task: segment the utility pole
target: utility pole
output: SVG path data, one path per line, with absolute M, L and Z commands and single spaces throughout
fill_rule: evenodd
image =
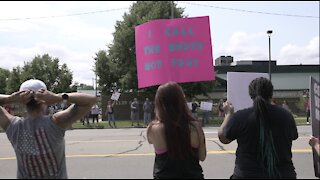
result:
M 95 72 L 95 92 L 97 98 L 97 74 Z
M 271 38 L 270 38 L 273 31 L 272 30 L 268 30 L 267 32 L 269 39 L 269 79 L 271 82 Z

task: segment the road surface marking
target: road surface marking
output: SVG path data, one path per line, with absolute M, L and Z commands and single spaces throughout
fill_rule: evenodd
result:
M 91 154 L 73 155 L 66 155 L 67 158 L 71 158 L 88 157 L 121 157 L 138 156 L 153 156 L 156 154 L 154 153 L 139 153 L 134 154 Z M 235 154 L 236 151 L 234 150 L 228 150 L 224 151 L 207 151 L 207 154 L 211 155 L 222 154 Z M 295 149 L 291 151 L 294 153 L 312 153 L 312 150 L 310 149 Z M 0 157 L 0 160 L 14 160 L 17 158 L 13 157 Z

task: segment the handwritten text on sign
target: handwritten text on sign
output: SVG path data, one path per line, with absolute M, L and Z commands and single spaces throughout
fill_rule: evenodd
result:
M 211 40 L 209 22 L 209 16 L 204 17 L 184 18 L 165 20 L 156 20 L 137 26 L 135 30 L 136 46 L 136 53 L 138 77 L 138 87 L 140 88 L 157 85 L 170 81 L 181 82 L 193 82 L 214 80 L 214 69 L 213 64 Z

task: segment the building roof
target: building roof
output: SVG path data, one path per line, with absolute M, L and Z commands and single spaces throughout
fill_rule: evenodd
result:
M 300 90 L 309 89 L 310 75 L 318 81 L 319 81 L 320 73 L 320 65 L 281 65 L 277 66 L 274 60 L 271 64 L 271 80 L 273 84 L 275 90 Z M 227 65 L 221 66 L 215 66 L 215 75 L 220 78 L 226 81 L 227 79 L 227 72 L 249 72 L 264 73 L 268 73 L 269 68 L 268 61 L 245 61 L 245 63 L 238 63 L 234 67 L 233 65 L 225 66 Z

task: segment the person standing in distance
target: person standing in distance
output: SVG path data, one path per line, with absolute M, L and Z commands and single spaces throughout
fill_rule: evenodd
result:
M 109 100 L 107 106 L 107 112 L 106 112 L 109 125 L 111 128 L 117 128 L 116 126 L 114 114 L 114 106 L 116 101 L 111 102 L 111 100 Z M 114 126 L 111 125 L 111 123 L 112 121 Z
M 65 142 L 64 138 L 66 129 L 87 113 L 96 102 L 96 97 L 89 95 L 80 93 L 56 94 L 47 90 L 46 86 L 42 81 L 33 79 L 21 84 L 19 92 L 16 92 L 10 95 L 0 95 L 0 125 L 6 132 L 7 136 L 11 143 L 15 151 L 16 155 L 18 169 L 17 170 L 17 179 L 64 179 L 68 178 L 67 172 L 65 152 Z M 1 106 L 12 103 L 20 103 L 26 106 L 27 113 L 25 117 L 12 116 Z M 48 106 L 63 101 L 74 104 L 65 109 L 52 115 L 45 115 Z
M 132 126 L 134 126 L 134 124 L 133 124 L 135 120 L 137 122 L 137 126 L 140 126 L 139 121 L 139 103 L 137 98 L 134 98 L 134 100 L 131 104 L 130 109 L 131 107 L 131 114 Z
M 147 97 L 143 105 L 144 117 L 144 125 L 146 126 L 150 123 L 151 119 L 152 105 L 152 104 Z

